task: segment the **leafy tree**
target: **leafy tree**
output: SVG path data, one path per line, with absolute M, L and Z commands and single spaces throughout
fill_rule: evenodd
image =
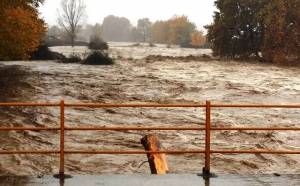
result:
M 1 0 L 0 3 L 0 9 L 4 10 L 5 9 L 9 7 L 10 8 L 17 7 L 21 7 L 27 9 L 32 9 L 37 8 L 45 1 L 43 0 Z
M 214 52 L 214 55 L 218 55 L 224 57 L 242 57 L 249 56 L 254 54 L 259 55 L 262 33 L 262 24 L 258 21 L 256 12 L 259 12 L 263 4 L 261 0 L 252 1 L 244 0 L 219 0 L 215 1 L 215 7 L 219 10 L 215 12 L 214 19 L 214 24 L 207 26 L 208 30 L 208 39 L 212 44 L 212 48 Z
M 43 20 L 39 18 L 37 8 L 42 1 L 40 0 L 1 0 L 0 5 L 0 60 L 21 60 L 28 59 L 31 53 L 35 51 L 38 47 L 44 35 L 45 31 L 45 25 Z
M 129 40 L 135 42 L 140 42 L 140 40 L 141 36 L 139 31 L 138 31 L 136 27 L 132 27 L 130 31 L 130 33 Z
M 268 3 L 260 13 L 261 18 L 264 25 L 264 34 L 262 48 L 262 53 L 265 60 L 272 62 L 281 64 L 286 62 L 290 57 L 297 57 L 299 60 L 300 54 L 300 6 L 300 0 L 291 0 L 287 1 L 279 0 L 273 0 L 269 3 Z
M 169 36 L 168 40 L 170 44 L 177 44 L 183 47 L 185 47 L 190 46 L 191 40 L 191 35 L 195 30 L 196 26 L 192 23 L 190 22 L 186 16 L 175 16 L 168 21 L 169 27 L 169 33 L 168 31 Z
M 96 25 L 86 24 L 85 27 L 80 28 L 80 29 L 77 35 L 77 40 L 80 41 L 90 41 L 91 37 L 97 37 L 101 38 L 101 36 L 102 26 L 98 23 L 94 24 Z
M 190 22 L 186 16 L 174 16 L 174 17 L 166 21 L 157 21 L 152 24 L 151 29 L 151 42 L 158 43 L 163 43 L 180 45 L 182 47 L 190 47 L 193 45 L 197 46 L 201 44 L 205 41 L 205 37 L 204 37 L 202 32 L 196 30 L 196 27 L 194 23 Z
M 206 41 L 206 39 L 202 31 L 194 31 L 191 35 L 191 46 L 196 47 L 200 47 L 204 45 Z
M 241 58 L 242 57 L 250 57 L 254 55 L 261 57 L 266 61 L 278 63 L 284 63 L 288 60 L 298 58 L 299 60 L 300 50 L 300 25 L 300 0 L 258 0 L 254 1 L 242 0 L 216 0 L 215 4 L 218 10 L 215 12 L 213 24 L 208 26 L 208 40 L 212 43 L 212 47 L 214 54 L 223 57 Z
M 167 43 L 168 41 L 168 34 L 169 26 L 167 21 L 156 21 L 156 22 L 152 24 L 150 33 L 151 37 L 151 41 L 155 43 Z
M 131 25 L 129 20 L 127 18 L 123 17 L 119 17 L 111 15 L 104 18 L 102 26 L 102 30 L 101 35 L 102 33 L 102 38 L 107 41 L 121 41 L 125 42 L 130 40 L 131 32 L 132 25 Z
M 54 25 L 55 26 L 51 26 L 50 29 L 49 27 L 47 33 L 48 37 L 52 37 L 59 38 L 61 36 L 62 32 L 62 31 L 58 26 Z
M 289 0 L 291 1 L 286 1 L 287 5 L 287 11 L 288 13 L 286 18 L 287 20 L 286 39 L 287 55 L 296 57 L 299 62 L 300 58 L 300 0 Z
M 139 19 L 138 22 L 137 26 L 137 30 L 140 34 L 142 37 L 142 41 L 145 42 L 148 40 L 149 40 L 150 32 L 151 24 L 152 24 L 148 18 L 142 18 L 144 19 Z

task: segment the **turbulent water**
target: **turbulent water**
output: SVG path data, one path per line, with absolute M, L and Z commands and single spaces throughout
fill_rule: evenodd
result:
M 300 68 L 277 67 L 255 63 L 222 62 L 214 60 L 184 60 L 185 58 L 172 58 L 156 57 L 144 59 L 147 55 L 179 56 L 208 54 L 210 50 L 201 50 L 142 46 L 134 47 L 123 44 L 113 44 L 110 50 L 111 55 L 116 58 L 116 64 L 112 66 L 94 66 L 75 64 L 63 64 L 52 61 L 44 62 L 0 62 L 0 102 L 18 101 L 37 102 L 58 102 L 63 98 L 66 102 L 111 103 L 203 103 L 208 99 L 215 103 L 264 103 L 269 104 L 300 103 Z M 167 108 L 154 109 L 136 108 L 103 109 L 76 109 L 66 108 L 66 126 L 203 126 L 204 120 L 204 109 L 184 108 L 171 109 Z M 186 149 L 204 149 L 204 133 L 187 131 L 177 132 L 155 132 L 147 131 L 143 132 L 131 131 L 120 132 L 108 131 L 79 131 L 73 132 L 67 131 L 66 136 L 66 150 L 100 149 L 139 150 L 143 149 L 140 140 L 145 134 L 157 134 L 165 149 L 173 150 Z M 212 158 L 212 171 L 219 173 L 300 173 L 300 157 L 296 155 L 236 155 L 232 154 L 226 155 L 214 154 Z M 245 150 L 254 149 L 299 150 L 300 135 L 296 132 L 217 131 L 212 133 L 212 149 L 241 149 Z M 300 126 L 300 109 L 230 109 L 212 109 L 212 121 L 214 126 Z M 110 173 L 150 173 L 147 163 L 140 167 L 140 163 L 146 160 L 146 155 L 66 155 L 66 172 L 71 173 L 89 174 Z M 58 173 L 58 155 L 47 156 L 41 155 L 1 155 L 0 162 L 0 174 L 5 175 L 10 174 L 15 175 L 48 174 Z M 59 108 L 19 108 L 0 108 L 0 116 L 1 126 L 59 126 Z M 51 150 L 59 148 L 59 132 L 17 132 L 0 132 L 1 145 L 0 150 Z M 200 173 L 204 164 L 204 155 L 168 155 L 167 157 L 171 173 Z M 57 47 L 51 49 L 67 54 L 74 51 L 68 47 Z M 83 56 L 88 52 L 85 48 L 79 47 L 74 50 Z

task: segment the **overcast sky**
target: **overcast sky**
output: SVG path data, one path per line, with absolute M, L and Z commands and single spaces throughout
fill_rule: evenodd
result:
M 133 25 L 136 25 L 137 19 L 147 17 L 152 21 L 161 20 L 165 20 L 170 18 L 175 15 L 187 15 L 192 22 L 196 23 L 198 28 L 203 29 L 202 27 L 212 22 L 213 13 L 215 9 L 213 5 L 215 0 L 84 0 L 86 4 L 87 8 L 87 22 L 93 24 L 98 23 L 102 23 L 104 17 L 108 15 L 113 15 L 126 17 L 130 20 Z M 45 0 L 44 5 L 40 9 L 41 15 L 46 21 L 50 25 L 56 24 L 57 16 L 57 9 L 59 8 L 61 0 Z

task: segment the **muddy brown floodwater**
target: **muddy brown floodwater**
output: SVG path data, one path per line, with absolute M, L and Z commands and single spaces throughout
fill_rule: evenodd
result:
M 280 67 L 255 63 L 222 62 L 215 60 L 202 60 L 198 58 L 152 57 L 145 59 L 148 55 L 177 56 L 182 56 L 208 54 L 210 50 L 201 50 L 158 47 L 132 47 L 124 45 L 113 44 L 110 50 L 111 55 L 117 58 L 115 66 L 88 66 L 77 64 L 63 64 L 52 61 L 20 62 L 0 62 L 0 101 L 57 102 L 63 99 L 67 102 L 110 103 L 204 103 L 206 99 L 218 103 L 254 103 L 277 104 L 300 103 L 300 68 Z M 203 126 L 204 120 L 204 110 L 191 108 L 162 108 L 158 109 L 132 108 L 106 109 L 76 109 L 66 108 L 66 126 Z M 175 132 L 155 132 L 147 131 L 143 132 L 129 131 L 122 132 L 106 131 L 67 131 L 66 136 L 66 149 L 72 150 L 97 149 L 111 149 L 136 150 L 143 149 L 140 140 L 145 134 L 157 134 L 166 149 L 174 150 L 185 149 L 204 149 L 204 133 L 187 131 Z M 223 155 L 217 154 L 212 156 L 212 171 L 218 173 L 300 173 L 300 155 L 265 155 L 261 154 L 253 155 Z M 212 134 L 212 149 L 260 149 L 299 150 L 300 133 L 295 132 L 285 132 L 219 131 Z M 214 126 L 300 126 L 300 109 L 212 109 L 212 121 Z M 126 173 L 150 173 L 149 166 L 145 164 L 139 168 L 139 163 L 147 159 L 145 155 L 66 155 L 66 172 L 73 174 Z M 24 175 L 53 174 L 58 172 L 58 156 L 22 155 L 1 155 L 0 162 L 0 175 Z M 13 108 L 1 108 L 0 113 L 1 126 L 46 126 L 51 127 L 59 125 L 59 108 Z M 29 131 L 21 132 L 0 132 L 1 145 L 0 150 L 50 150 L 59 148 L 59 134 L 55 132 L 33 132 Z M 204 155 L 167 155 L 171 173 L 200 173 L 204 164 Z M 51 49 L 68 54 L 72 50 L 68 47 L 57 47 Z M 87 50 L 82 47 L 76 47 L 75 52 L 85 55 Z

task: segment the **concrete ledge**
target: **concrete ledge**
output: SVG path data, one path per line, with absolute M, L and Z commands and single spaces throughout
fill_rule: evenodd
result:
M 97 176 L 89 175 L 73 175 L 73 177 L 69 179 L 61 180 L 57 179 L 52 176 L 44 176 L 40 178 L 36 177 L 25 177 L 4 176 L 0 177 L 0 186 L 11 186 L 9 185 L 18 186 L 75 186 L 136 186 L 191 186 L 195 185 L 200 186 L 256 186 L 300 186 L 300 175 L 283 175 L 279 176 L 273 175 L 220 175 L 216 178 L 212 178 L 209 180 L 205 180 L 201 177 L 191 174 L 171 174 L 162 176 L 152 175 L 148 175 L 134 174 L 132 175 L 101 175 Z

